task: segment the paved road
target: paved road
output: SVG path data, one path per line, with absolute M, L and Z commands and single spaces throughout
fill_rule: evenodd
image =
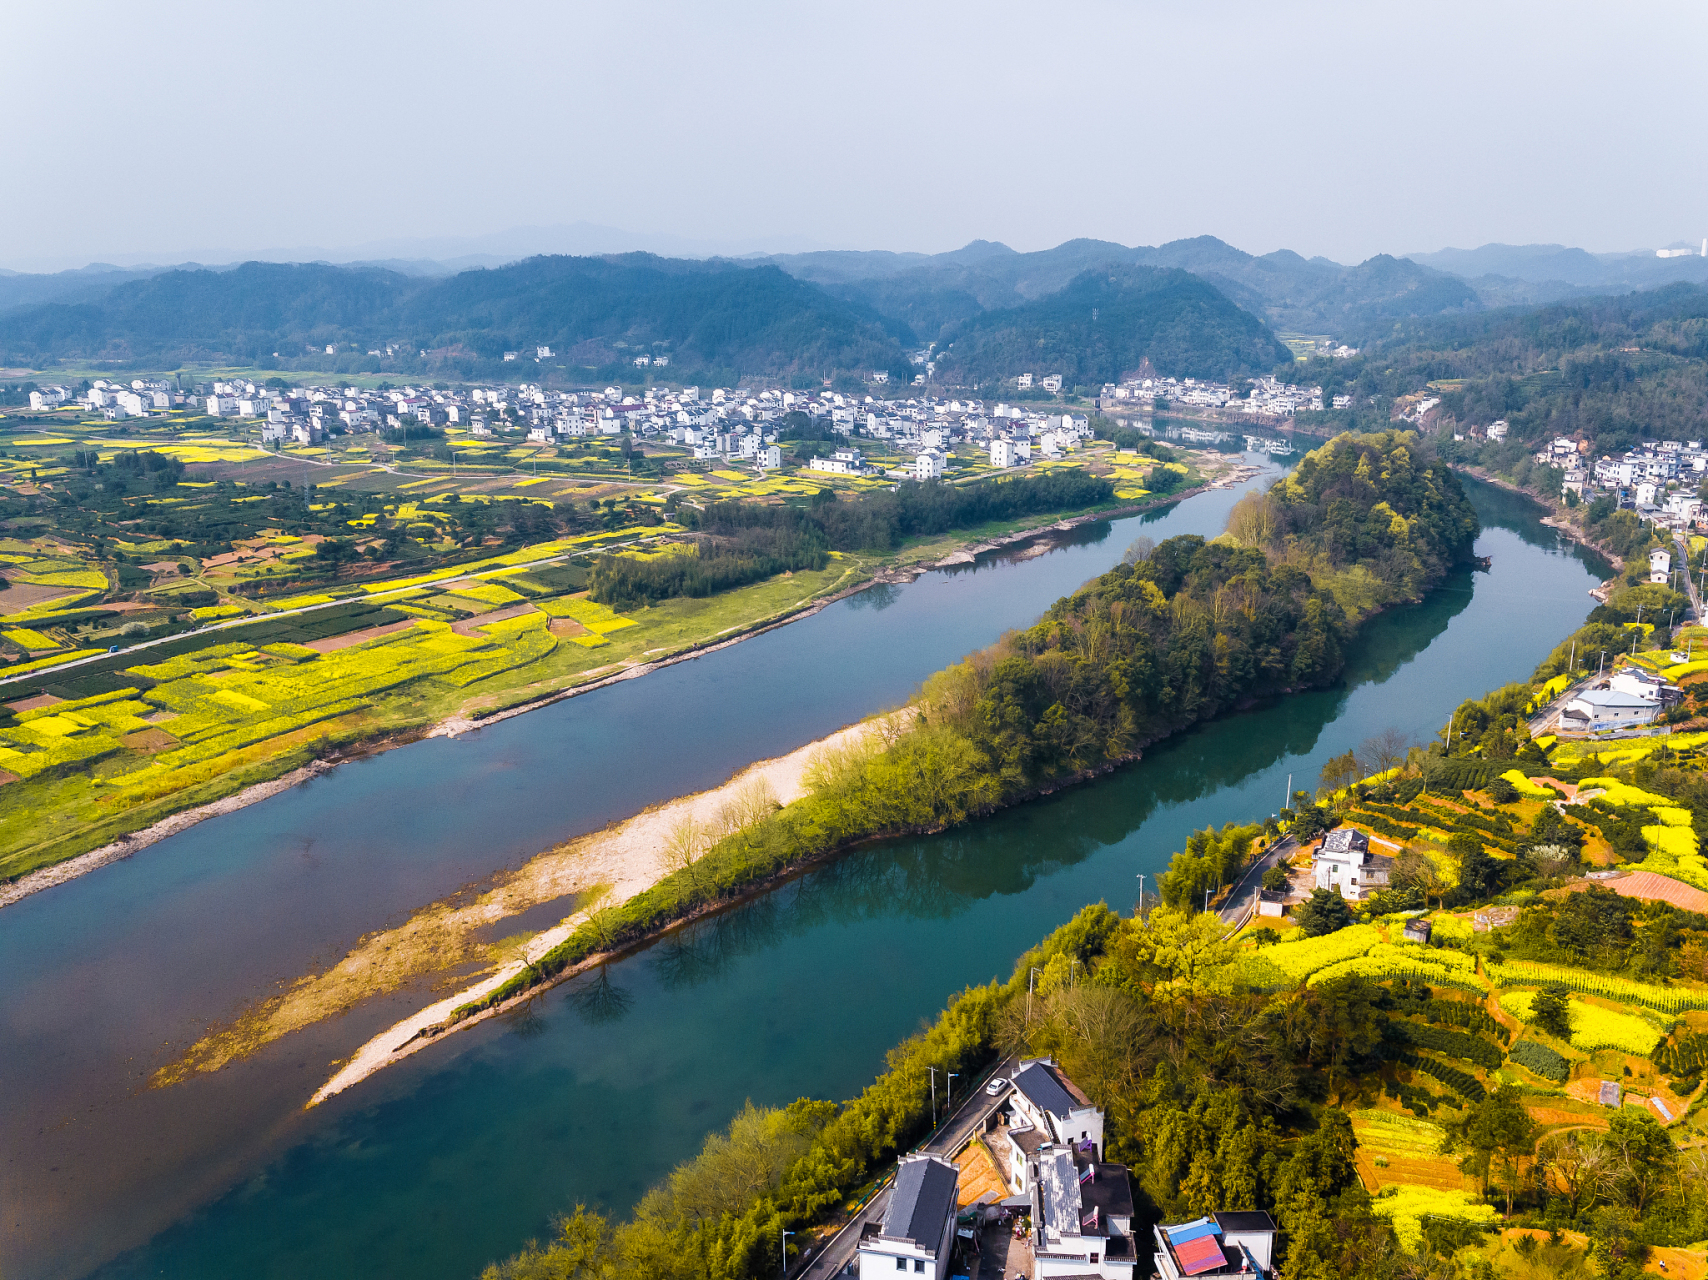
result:
M 1259 857 L 1236 884 L 1219 912 L 1220 917 L 1228 926 L 1240 922 L 1249 910 L 1255 909 L 1255 900 L 1261 888 L 1261 879 L 1265 871 L 1280 860 L 1291 856 L 1297 847 L 1296 839 L 1289 834 Z
M 993 1097 L 983 1092 L 983 1085 L 993 1074 L 1011 1078 L 1014 1059 L 1006 1059 L 976 1081 L 960 1106 L 933 1136 L 918 1146 L 915 1151 L 948 1156 L 983 1126 L 989 1114 L 1001 1105 L 1003 1096 Z M 840 1273 L 855 1256 L 863 1225 L 880 1220 L 889 1201 L 890 1184 L 887 1179 L 885 1184 L 811 1262 L 795 1274 L 794 1280 L 826 1280 Z
M 1676 534 L 1674 540 L 1678 550 L 1679 566 L 1685 570 L 1684 577 L 1694 616 L 1699 620 L 1703 617 L 1702 599 L 1697 584 L 1690 571 L 1690 549 L 1687 541 L 1682 535 Z

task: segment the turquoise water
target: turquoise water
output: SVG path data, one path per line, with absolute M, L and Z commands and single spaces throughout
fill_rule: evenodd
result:
M 868 848 L 537 1001 L 524 1015 L 458 1035 L 306 1118 L 295 1111 L 337 1056 L 400 1010 L 384 1008 L 287 1041 L 217 1079 L 148 1095 L 110 1087 L 119 1054 L 194 1016 L 195 1000 L 175 992 L 130 1015 L 108 988 L 144 989 L 120 956 L 129 949 L 145 976 L 214 956 L 218 944 L 174 934 L 175 902 L 186 894 L 226 906 L 293 885 L 290 838 L 333 869 L 294 869 L 309 885 L 373 886 L 368 908 L 403 910 L 472 874 L 466 822 L 487 823 L 505 857 L 562 837 L 567 806 L 588 826 L 689 786 L 718 781 L 744 760 L 784 750 L 904 695 L 919 678 L 1107 566 L 1139 530 L 1136 521 L 1042 558 L 923 581 L 696 662 L 486 730 L 469 741 L 408 747 L 241 814 L 205 851 L 166 843 L 120 867 L 66 887 L 64 904 L 0 929 L 0 962 L 24 966 L 23 1000 L 0 1023 L 9 1063 L 20 1047 L 62 1063 L 69 1083 L 44 1085 L 32 1068 L 22 1092 L 58 1107 L 59 1128 L 26 1134 L 18 1101 L 0 1101 L 25 1154 L 6 1165 L 6 1233 L 11 1275 L 195 1276 L 467 1276 L 546 1228 L 552 1214 L 581 1199 L 620 1212 L 743 1103 L 853 1094 L 879 1069 L 883 1052 L 964 985 L 1007 973 L 1017 953 L 1089 900 L 1129 907 L 1139 872 L 1155 873 L 1194 827 L 1273 811 L 1291 774 L 1307 786 L 1325 759 L 1389 724 L 1424 736 L 1458 699 L 1521 676 L 1589 610 L 1590 569 L 1514 498 L 1477 486 L 1492 573 L 1457 575 L 1427 602 L 1379 618 L 1357 647 L 1343 687 L 1288 699 L 1174 739 L 1115 776 L 942 836 Z M 301 957 L 267 939 L 307 911 L 288 891 L 278 912 L 249 910 L 223 937 L 227 954 L 244 928 L 265 960 L 228 964 L 201 986 L 202 1001 L 248 992 Z M 1190 500 L 1145 533 L 1214 532 L 1234 494 Z M 620 797 L 540 783 L 558 770 L 571 779 L 597 754 Z M 593 721 L 611 732 L 631 721 L 630 737 L 561 763 Z M 395 820 L 426 846 L 411 861 L 375 835 Z M 54 929 L 109 947 L 92 964 Z M 369 840 L 384 871 L 339 850 Z M 322 946 L 347 945 L 348 926 L 321 926 Z M 549 718 L 583 704 L 574 733 Z M 147 1243 L 101 1265 L 117 1247 L 158 1230 Z M 435 787 L 484 812 L 468 820 Z M 53 1014 L 81 994 L 92 1011 Z M 714 698 L 719 729 L 695 717 Z M 501 797 L 463 781 L 472 767 Z M 381 766 L 386 787 L 359 776 Z

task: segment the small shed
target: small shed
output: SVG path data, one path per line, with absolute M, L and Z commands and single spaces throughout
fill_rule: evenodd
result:
M 1618 1082 L 1610 1081 L 1602 1081 L 1599 1089 L 1598 1100 L 1602 1105 L 1618 1109 L 1622 1104 L 1622 1088 Z
M 1402 933 L 1405 941 L 1422 944 L 1428 944 L 1432 933 L 1432 924 L 1429 920 L 1421 918 L 1415 918 L 1407 921 L 1403 927 Z

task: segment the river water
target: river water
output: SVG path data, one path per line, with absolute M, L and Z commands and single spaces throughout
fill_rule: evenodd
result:
M 858 852 L 542 998 L 525 1014 L 458 1034 L 310 1114 L 299 1109 L 338 1057 L 428 997 L 412 990 L 276 1044 L 240 1066 L 172 1090 L 142 1091 L 139 1084 L 213 1019 L 347 948 L 360 933 L 546 846 L 790 749 L 903 698 L 928 673 L 1034 617 L 1055 598 L 1112 564 L 1135 535 L 1215 534 L 1239 491 L 1204 494 L 1159 514 L 1080 529 L 1069 543 L 1031 560 L 1006 555 L 843 602 L 814 617 L 722 652 L 447 741 L 424 742 L 355 764 L 264 804 L 204 823 L 129 860 L 0 912 L 0 959 L 8 993 L 0 1019 L 0 1111 L 8 1141 L 0 1191 L 0 1265 L 10 1276 L 470 1276 L 580 1199 L 620 1212 L 743 1104 L 852 1095 L 881 1067 L 883 1052 L 964 985 L 1007 973 L 1018 953 L 1089 900 L 1130 908 L 1139 871 L 1154 875 L 1194 827 L 1273 812 L 1288 781 L 1310 786 L 1324 760 L 1389 725 L 1426 736 L 1458 700 L 1524 675 L 1587 611 L 1600 564 L 1555 538 L 1524 500 L 1473 484 L 1492 572 L 1457 574 L 1426 602 L 1377 618 L 1356 646 L 1343 684 L 1204 726 L 1106 779 L 941 836 L 888 843 Z

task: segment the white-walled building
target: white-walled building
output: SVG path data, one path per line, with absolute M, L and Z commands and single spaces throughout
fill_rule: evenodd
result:
M 1011 1165 L 1004 1173 L 1011 1185 L 1023 1192 L 1032 1185 L 1034 1154 L 1050 1144 L 1070 1145 L 1087 1142 L 1102 1150 L 1104 1126 L 1103 1113 L 1058 1070 L 1052 1060 L 1022 1060 L 1012 1080 L 1012 1117 L 1010 1125 Z
M 1658 547 L 1649 552 L 1650 583 L 1665 585 L 1669 583 L 1671 575 L 1671 555 L 1666 549 Z M 1638 485 L 1639 493 L 1646 486 Z M 1643 501 L 1639 496 L 1638 501 Z M 1647 486 L 1652 490 L 1653 486 Z
M 942 455 L 932 450 L 925 450 L 914 457 L 913 478 L 922 482 L 941 478 L 944 472 L 945 460 Z
M 1334 890 L 1349 901 L 1360 901 L 1366 894 L 1388 887 L 1392 858 L 1371 853 L 1368 835 L 1353 828 L 1342 828 L 1328 833 L 1314 858 L 1315 887 Z
M 940 1156 L 915 1154 L 901 1158 L 890 1199 L 880 1222 L 864 1225 L 857 1250 L 859 1280 L 892 1280 L 902 1274 L 925 1277 L 929 1280 L 948 1280 L 956 1219 L 959 1169 Z
M 1039 1150 L 1038 1177 L 1032 1189 L 1034 1280 L 1083 1280 L 1093 1276 L 1108 1280 L 1132 1280 L 1138 1253 L 1132 1231 L 1133 1206 L 1130 1179 L 1126 1165 L 1099 1163 L 1088 1142 L 1077 1146 L 1051 1145 Z

